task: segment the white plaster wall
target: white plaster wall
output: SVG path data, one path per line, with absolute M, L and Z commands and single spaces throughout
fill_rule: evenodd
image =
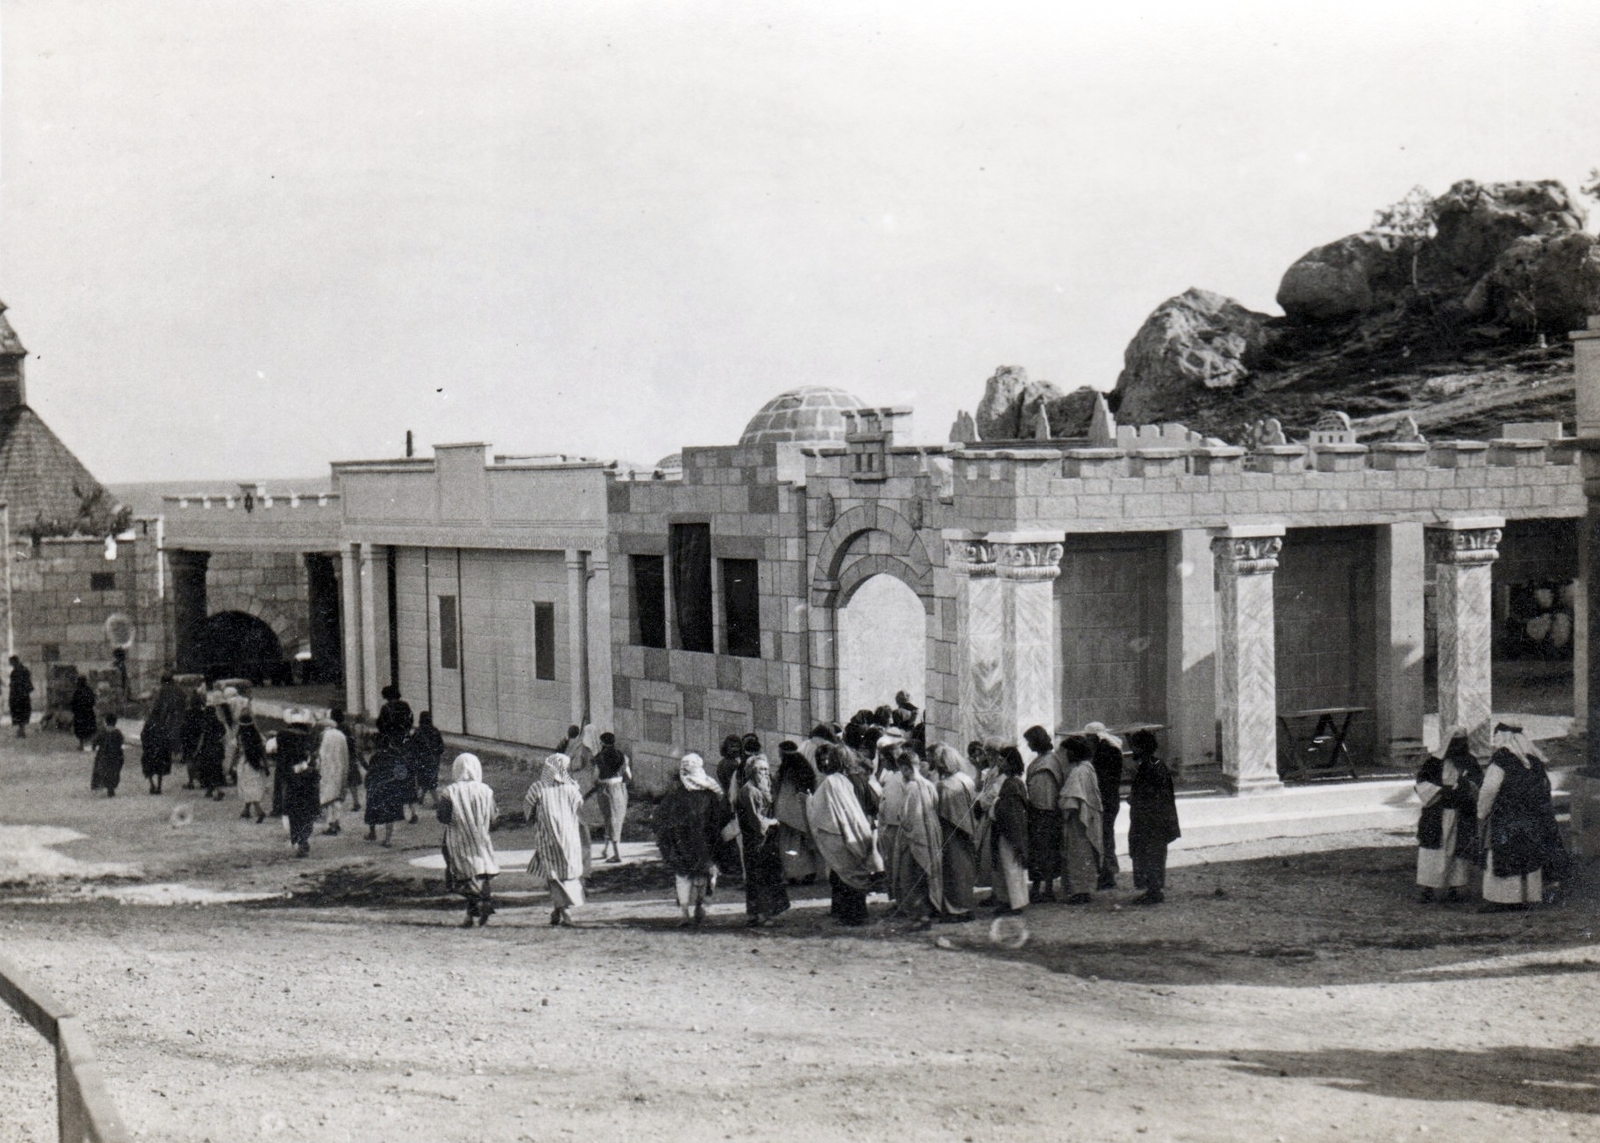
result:
M 895 692 L 904 690 L 919 707 L 925 706 L 926 619 L 923 604 L 910 587 L 892 575 L 877 575 L 865 580 L 838 615 L 838 648 L 841 721 L 849 718 L 857 710 L 893 703 Z

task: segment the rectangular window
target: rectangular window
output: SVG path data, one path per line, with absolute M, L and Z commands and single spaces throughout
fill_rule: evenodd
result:
M 90 586 L 92 591 L 110 591 L 115 590 L 115 572 L 92 572 L 90 576 Z
M 439 640 L 439 656 L 441 670 L 458 670 L 460 666 L 459 643 L 459 626 L 457 608 L 457 597 L 453 595 L 439 595 L 438 600 Z
M 658 555 L 635 555 L 630 557 L 632 584 L 634 625 L 633 638 L 635 645 L 660 648 L 666 648 L 665 558 Z
M 675 744 L 674 727 L 676 708 L 672 704 L 656 700 L 645 700 L 642 709 L 643 737 L 648 741 L 665 745 Z
M 702 523 L 672 524 L 669 535 L 669 548 L 672 565 L 674 608 L 679 648 L 688 651 L 713 652 L 712 577 L 710 542 L 710 525 Z
M 761 654 L 759 609 L 758 561 L 750 559 L 721 559 L 726 651 L 728 655 L 759 658 Z
M 534 678 L 542 680 L 552 680 L 556 679 L 555 624 L 554 603 L 535 602 L 533 608 Z

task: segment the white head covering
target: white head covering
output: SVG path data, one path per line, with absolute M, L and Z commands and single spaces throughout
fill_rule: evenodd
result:
M 705 772 L 703 759 L 699 754 L 691 752 L 683 756 L 680 763 L 680 780 L 687 791 L 706 790 L 720 794 L 724 792 L 716 779 Z
M 538 783 L 550 785 L 565 784 L 575 782 L 569 773 L 571 760 L 567 754 L 560 752 L 553 752 L 544 759 Z
M 1531 759 L 1537 759 L 1542 763 L 1546 761 L 1544 756 L 1526 735 L 1522 727 L 1501 722 L 1494 726 L 1492 745 L 1493 750 L 1506 749 L 1515 755 L 1525 764 Z
M 291 708 L 285 712 L 284 721 L 289 725 L 293 726 L 308 727 L 313 725 L 313 719 L 310 711 L 302 708 Z
M 1110 732 L 1103 722 L 1095 721 L 1088 722 L 1080 733 L 1086 736 L 1097 736 L 1120 750 L 1124 747 L 1122 740 Z
M 480 759 L 473 753 L 462 753 L 455 758 L 452 764 L 452 780 L 456 782 L 482 782 L 482 769 Z

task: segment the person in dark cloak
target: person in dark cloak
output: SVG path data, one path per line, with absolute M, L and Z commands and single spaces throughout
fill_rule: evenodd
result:
M 200 743 L 205 733 L 207 722 L 211 718 L 204 693 L 196 688 L 187 696 L 179 745 L 183 754 L 187 777 L 185 789 L 195 789 L 197 784 L 198 755 Z M 275 814 L 279 812 L 275 801 Z
M 241 818 L 248 818 L 253 814 L 257 824 L 261 824 L 265 817 L 263 802 L 267 799 L 267 789 L 271 776 L 265 743 L 250 711 L 246 710 L 241 714 L 237 740 L 239 754 L 238 777 L 238 794 L 242 802 Z
M 1102 807 L 1102 835 L 1100 839 L 1101 866 L 1096 890 L 1115 889 L 1118 869 L 1115 840 L 1115 821 L 1120 809 L 1123 766 L 1122 742 L 1100 722 L 1090 722 L 1081 733 L 1091 738 L 1094 751 L 1092 762 L 1097 779 Z
M 98 733 L 99 725 L 96 710 L 96 696 L 86 677 L 78 675 L 69 701 L 74 735 L 79 740 L 80 752 L 87 751 Z
M 226 749 L 227 728 L 224 723 L 220 705 L 202 706 L 199 740 L 195 748 L 193 774 L 195 780 L 204 791 L 207 798 L 219 800 L 224 799 L 227 778 L 224 768 Z
M 287 716 L 287 725 L 277 734 L 277 768 L 284 776 L 283 809 L 289 825 L 289 841 L 296 848 L 296 857 L 307 857 L 310 852 L 310 842 L 320 805 L 320 777 L 310 715 L 296 710 Z
M 1032 726 L 1024 734 L 1025 743 L 1035 756 L 1025 770 L 1029 830 L 1029 874 L 1032 885 L 1031 900 L 1056 901 L 1055 882 L 1063 874 L 1063 825 L 1057 799 L 1064 779 L 1064 769 L 1054 749 L 1050 734 L 1039 726 Z
M 26 729 L 31 719 L 33 686 L 31 673 L 18 656 L 12 655 L 9 660 L 11 669 L 8 691 L 9 712 L 18 738 L 26 738 Z
M 1450 734 L 1448 744 L 1441 756 L 1428 756 L 1417 772 L 1415 787 L 1421 806 L 1417 825 L 1418 857 L 1416 878 L 1421 903 L 1433 902 L 1439 894 L 1446 903 L 1460 900 L 1461 891 L 1470 883 L 1478 857 L 1477 799 L 1483 780 L 1483 769 L 1471 752 L 1468 731 L 1458 727 Z
M 1130 736 L 1129 743 L 1137 768 L 1132 779 L 1128 801 L 1130 817 L 1129 846 L 1135 887 L 1145 891 L 1131 903 L 1143 905 L 1160 904 L 1164 898 L 1168 846 L 1181 836 L 1172 777 L 1168 767 L 1157 755 L 1158 745 L 1155 735 L 1150 730 L 1139 730 Z
M 421 805 L 425 796 L 435 808 L 438 804 L 438 780 L 444 745 L 442 737 L 433 724 L 431 711 L 423 711 L 418 715 L 417 724 L 405 741 L 404 752 L 408 769 L 416 789 L 416 804 Z
M 405 820 L 407 803 L 415 787 L 402 753 L 388 737 L 381 737 L 368 763 L 366 778 L 366 806 L 364 819 L 369 828 L 366 840 L 377 840 L 376 827 L 384 826 L 383 847 L 391 846 L 393 823 Z
M 739 787 L 736 809 L 743 845 L 747 923 L 751 927 L 763 927 L 791 907 L 785 886 L 782 859 L 778 846 L 778 823 L 773 810 L 773 791 L 769 760 L 759 752 L 747 762 L 745 776 Z
M 1028 872 L 1030 835 L 1028 813 L 1027 789 L 1023 780 L 1025 769 L 1021 755 L 1015 746 L 1006 746 L 999 751 L 996 767 L 1001 777 L 997 794 L 989 813 L 991 824 L 989 839 L 993 854 L 992 865 L 995 875 L 995 902 L 998 914 L 1020 914 L 1029 902 Z
M 741 735 L 729 734 L 723 740 L 720 746 L 715 776 L 718 783 L 725 792 L 731 791 L 735 780 L 744 762 Z
M 163 779 L 171 772 L 174 751 L 180 749 L 185 708 L 185 699 L 182 691 L 174 682 L 171 672 L 164 672 L 141 736 L 141 769 L 149 784 L 149 794 L 160 795 Z
M 681 760 L 678 781 L 671 783 L 654 814 L 657 843 L 663 860 L 674 873 L 678 902 L 683 914 L 683 924 L 701 925 L 705 918 L 704 902 L 713 895 L 719 874 L 717 859 L 723 831 L 732 817 L 724 792 L 714 778 L 705 773 L 700 755 L 689 752 Z
M 383 688 L 381 694 L 384 702 L 377 716 L 375 727 L 378 737 L 390 739 L 392 745 L 398 747 L 403 744 L 413 727 L 413 714 L 409 704 L 402 699 L 400 689 L 392 684 Z
M 1554 813 L 1551 784 L 1542 756 L 1520 727 L 1499 722 L 1493 731 L 1491 755 L 1478 796 L 1477 813 L 1484 842 L 1483 912 L 1525 908 L 1557 895 L 1550 884 L 1563 882 L 1570 873 L 1570 857 L 1564 850 Z
M 104 717 L 104 727 L 93 739 L 95 754 L 90 790 L 104 788 L 108 797 L 114 797 L 118 786 L 124 761 L 124 735 L 116 727 L 116 714 L 108 712 Z

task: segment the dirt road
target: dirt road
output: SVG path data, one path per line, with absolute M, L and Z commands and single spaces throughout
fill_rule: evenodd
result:
M 1413 1140 L 1600 1139 L 1600 945 L 1593 882 L 1567 907 L 1512 915 L 1411 903 L 1411 851 L 1389 836 L 1348 836 L 1338 852 L 1287 844 L 1174 872 L 1167 906 L 1121 909 L 1105 894 L 1087 909 L 1034 908 L 1029 942 L 1014 951 L 991 943 L 985 923 L 916 932 L 880 923 L 847 935 L 818 908 L 795 909 L 780 928 L 753 932 L 720 914 L 705 932 L 677 931 L 649 893 L 601 893 L 586 928 L 551 930 L 538 898 L 505 909 L 486 930 L 456 929 L 459 914 L 407 860 L 436 846 L 437 827 L 407 827 L 405 851 L 375 854 L 359 838 L 321 839 L 311 861 L 295 863 L 271 828 L 237 822 L 237 805 L 197 806 L 195 823 L 173 830 L 169 803 L 132 791 L 105 807 L 69 777 L 76 758 L 0 750 L 0 786 L 25 794 L 8 801 L 4 823 L 58 824 L 90 836 L 50 848 L 85 865 L 136 864 L 145 881 L 176 878 L 201 889 L 298 890 L 299 896 L 251 903 L 156 907 L 68 899 L 60 871 L 11 887 L 0 911 L 0 946 L 86 1016 L 119 1107 L 139 1138 L 183 1140 L 471 1141 L 589 1139 L 878 1140 Z M 49 1061 L 36 1035 L 14 1020 L 0 1020 L 0 1140 L 52 1140 Z

